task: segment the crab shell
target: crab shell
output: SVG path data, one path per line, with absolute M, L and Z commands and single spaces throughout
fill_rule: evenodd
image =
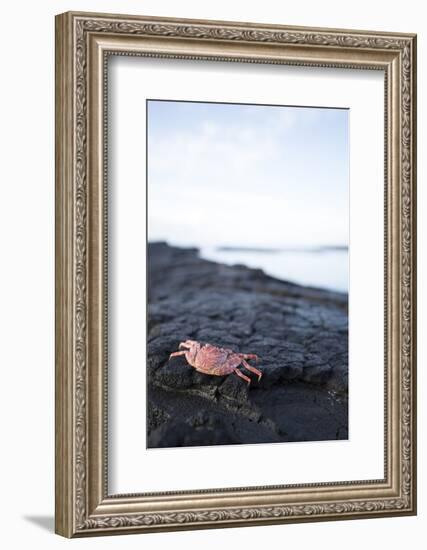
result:
M 201 344 L 200 342 L 192 340 L 188 340 L 179 344 L 179 349 L 185 351 L 178 351 L 171 354 L 170 358 L 183 355 L 189 364 L 199 372 L 210 375 L 222 376 L 234 373 L 250 384 L 251 379 L 240 371 L 237 367 L 241 366 L 250 371 L 258 375 L 258 381 L 262 376 L 262 372 L 246 362 L 252 359 L 258 360 L 258 357 L 254 354 L 237 353 L 232 350 L 215 346 L 211 344 Z

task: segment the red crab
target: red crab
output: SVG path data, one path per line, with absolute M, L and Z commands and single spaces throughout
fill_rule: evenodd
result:
M 258 360 L 257 354 L 250 354 L 238 353 L 226 348 L 221 348 L 208 344 L 202 344 L 198 341 L 188 340 L 179 344 L 179 349 L 184 348 L 184 351 L 172 352 L 169 358 L 184 355 L 188 363 L 198 371 L 205 374 L 221 376 L 228 375 L 233 372 L 243 379 L 250 385 L 251 379 L 236 368 L 241 365 L 248 370 L 258 375 L 258 382 L 262 376 L 262 372 L 247 363 L 246 359 L 251 360 L 251 359 Z

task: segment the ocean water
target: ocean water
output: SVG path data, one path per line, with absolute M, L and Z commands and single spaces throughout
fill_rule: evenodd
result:
M 267 274 L 276 278 L 308 286 L 348 293 L 349 281 L 349 261 L 348 248 L 337 248 L 289 250 L 264 250 L 231 248 L 227 249 L 212 247 L 200 247 L 200 254 L 202 258 L 229 265 L 242 264 L 252 268 L 260 268 Z

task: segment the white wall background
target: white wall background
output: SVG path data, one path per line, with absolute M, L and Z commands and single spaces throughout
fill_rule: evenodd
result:
M 408 0 L 403 4 L 388 0 L 347 2 L 332 0 L 301 0 L 297 3 L 283 3 L 275 1 L 219 0 L 202 2 L 195 0 L 147 0 L 143 2 L 101 0 L 45 1 L 41 3 L 16 0 L 2 5 L 2 27 L 0 35 L 2 56 L 0 117 L 1 155 L 0 238 L 1 247 L 0 288 L 1 379 L 0 386 L 1 451 L 0 460 L 0 516 L 2 520 L 1 544 L 5 548 L 64 548 L 67 544 L 79 548 L 139 548 L 145 545 L 152 550 L 167 548 L 192 548 L 244 547 L 249 550 L 267 545 L 300 548 L 357 549 L 379 545 L 388 550 L 403 548 L 422 548 L 422 533 L 427 530 L 425 456 L 427 407 L 423 401 L 426 378 L 423 368 L 425 346 L 423 342 L 426 299 L 422 284 L 419 289 L 419 517 L 309 524 L 76 540 L 68 541 L 53 535 L 54 486 L 54 49 L 54 14 L 71 9 L 104 12 L 252 21 L 257 22 L 415 32 L 419 34 L 419 62 L 418 87 L 420 100 L 425 93 L 426 68 L 424 38 L 427 25 L 423 16 L 423 4 L 417 0 Z M 426 206 L 423 189 L 426 110 L 419 100 L 419 282 L 424 274 L 424 235 L 423 210 Z

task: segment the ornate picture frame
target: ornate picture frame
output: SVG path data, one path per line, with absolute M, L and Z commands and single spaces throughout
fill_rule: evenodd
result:
M 309 28 L 229 22 L 187 20 L 70 12 L 56 16 L 56 445 L 56 533 L 68 537 L 210 528 L 407 515 L 416 514 L 416 35 L 409 34 Z M 384 117 L 385 203 L 385 421 L 384 479 L 190 491 L 113 495 L 108 492 L 107 398 L 106 279 L 106 144 L 107 88 L 106 61 L 110 55 L 157 57 L 379 70 L 385 73 Z

